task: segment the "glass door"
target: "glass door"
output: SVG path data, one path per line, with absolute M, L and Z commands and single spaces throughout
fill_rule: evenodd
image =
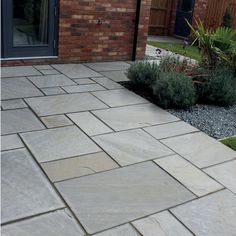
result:
M 55 56 L 56 54 L 56 16 L 57 9 L 56 6 L 56 0 L 2 0 L 2 44 L 3 57 L 8 58 L 34 57 L 51 56 Z

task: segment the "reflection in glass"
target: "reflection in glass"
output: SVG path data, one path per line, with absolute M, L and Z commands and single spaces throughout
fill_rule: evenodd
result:
M 13 46 L 43 45 L 48 43 L 48 0 L 13 0 Z

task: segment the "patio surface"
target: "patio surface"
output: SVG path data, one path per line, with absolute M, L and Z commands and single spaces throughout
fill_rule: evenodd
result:
M 14 67 L 2 68 L 2 170 L 2 236 L 79 236 L 86 235 L 109 236 L 158 236 L 162 235 L 175 236 L 203 235 L 208 236 L 236 236 L 236 153 L 222 144 L 137 95 L 124 88 L 116 82 L 127 80 L 125 73 L 130 64 L 125 62 L 115 62 L 111 63 L 95 63 Z

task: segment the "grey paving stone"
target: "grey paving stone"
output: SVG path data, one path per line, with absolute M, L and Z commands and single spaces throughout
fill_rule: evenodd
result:
M 95 81 L 104 87 L 108 89 L 117 89 L 124 88 L 121 85 L 105 77 L 98 77 L 96 78 L 91 78 Z
M 144 128 L 144 130 L 151 134 L 153 136 L 157 139 L 169 138 L 170 137 L 185 134 L 198 131 L 198 129 L 182 121 L 178 121 L 180 122 L 174 122 L 172 123 L 155 126 Z
M 58 87 L 51 87 L 49 88 L 43 88 L 41 89 L 45 95 L 51 95 L 64 94 L 66 93 L 62 88 Z
M 111 129 L 89 112 L 78 112 L 80 113 L 76 113 L 68 114 L 68 115 L 73 121 L 76 124 L 86 133 L 90 136 L 107 133 L 113 132 Z
M 193 201 L 177 207 L 172 209 L 172 213 L 190 229 L 195 235 L 210 236 L 220 236 L 225 235 L 230 236 L 234 236 L 236 231 L 236 196 L 228 190 L 222 190 L 222 191 L 215 193 Z
M 42 235 L 49 236 L 81 236 L 85 235 L 81 228 L 69 212 L 70 211 L 61 210 L 46 214 L 19 222 L 8 225 L 2 227 L 2 236 L 44 236 Z
M 117 61 L 118 62 L 104 62 L 90 63 L 86 63 L 85 65 L 91 68 L 96 71 L 101 72 L 106 71 L 123 70 L 125 70 L 129 68 L 130 66 L 129 64 L 125 62 L 121 62 Z
M 128 90 L 124 89 L 120 89 L 116 90 L 109 90 L 105 91 L 93 92 L 92 94 L 101 100 L 108 105 L 112 107 L 130 105 L 140 104 L 143 103 L 147 103 L 149 102 L 145 99 Z
M 54 87 L 61 86 L 72 85 L 76 85 L 76 83 L 75 83 L 64 75 L 60 74 L 56 74 L 58 75 L 54 75 L 36 76 L 31 76 L 27 78 L 32 81 L 37 87 L 41 88 Z
M 56 186 L 80 221 L 87 231 L 89 233 L 93 233 L 134 220 L 138 218 L 146 216 L 192 199 L 195 197 L 190 192 L 152 162 L 146 162 L 140 164 L 118 169 L 83 177 L 56 183 Z
M 152 104 L 140 104 L 142 105 L 137 105 L 107 109 L 92 112 L 112 128 L 117 131 L 136 128 L 146 127 L 152 125 L 162 124 L 180 120 L 174 116 Z
M 101 149 L 94 143 L 80 130 L 75 126 L 69 126 L 65 127 L 45 130 L 42 131 L 32 132 L 21 134 L 21 136 L 26 144 L 29 148 L 35 157 L 39 162 L 43 162 L 55 160 L 87 154 L 101 151 Z
M 120 82 L 129 81 L 129 78 L 128 80 L 126 73 L 128 72 L 126 71 L 111 71 L 107 72 L 102 72 L 100 73 L 107 77 L 116 82 Z
M 55 116 L 49 116 L 41 117 L 42 122 L 45 124 L 47 128 L 51 128 L 65 126 L 72 125 L 73 123 L 64 115 L 57 115 Z
M 120 132 L 102 135 L 97 136 L 92 139 L 97 143 L 112 157 L 121 165 L 123 166 L 157 158 L 173 154 L 171 150 L 167 148 L 158 141 L 143 131 L 139 129 L 137 130 L 133 130 Z
M 86 111 L 94 109 L 97 109 L 106 108 L 107 106 L 96 98 L 90 94 L 86 93 L 82 93 L 84 94 L 74 94 L 58 95 L 46 97 L 38 98 L 34 98 L 26 99 L 27 102 L 32 108 L 39 116 L 44 116 L 62 114 L 73 112 Z
M 41 213 L 53 210 L 64 207 L 64 205 L 43 174 L 33 159 L 28 152 L 24 149 L 17 149 L 19 150 L 8 151 L 2 152 L 2 157 L 1 161 L 2 167 L 2 223 L 4 223 L 31 216 Z
M 95 236 L 140 236 L 140 234 L 136 232 L 134 228 L 130 225 L 128 224 L 124 224 L 126 225 L 119 226 L 115 228 L 108 230 L 105 231 L 94 235 Z
M 7 110 L 8 109 L 26 108 L 27 106 L 25 102 L 21 99 L 15 99 L 11 100 L 4 100 L 1 102 L 2 108 Z
M 86 84 L 88 85 L 84 85 L 68 86 L 64 86 L 63 88 L 66 92 L 70 93 L 74 93 L 87 92 L 96 91 L 105 90 L 105 88 L 98 84 Z
M 27 108 L 23 108 L 25 109 L 9 110 L 3 111 L 1 112 L 2 118 L 2 128 L 1 135 L 30 131 L 36 130 L 40 130 L 45 128 L 43 125 L 35 115 Z
M 190 190 L 195 194 L 200 197 L 223 188 L 223 186 L 218 183 L 203 172 L 178 155 L 173 155 L 175 156 L 170 156 L 163 158 L 155 160 L 156 163 L 171 175 L 174 177 Z
M 22 98 L 39 96 L 43 96 L 43 93 L 40 92 L 38 88 L 37 88 L 29 81 L 24 77 L 18 77 L 16 78 L 2 78 L 1 83 L 1 88 L 2 88 L 1 92 L 2 92 L 1 96 L 2 100 L 18 98 Z
M 103 152 L 98 152 L 100 153 L 95 153 L 82 156 L 80 156 L 72 158 L 50 162 L 42 163 L 41 165 L 44 170 L 52 182 L 54 182 L 82 176 L 91 174 L 102 171 L 113 169 L 119 167 L 107 154 Z
M 13 67 L 2 67 L 1 70 L 1 76 L 4 77 L 13 77 L 26 76 L 37 75 L 41 75 L 41 73 L 31 66 L 15 66 Z
M 216 140 L 202 133 L 192 133 L 194 134 L 189 134 L 171 138 L 166 139 L 161 141 L 162 142 L 176 152 L 200 168 L 208 167 L 208 166 L 212 165 L 236 158 L 236 152 L 232 150 L 220 143 Z
M 222 184 L 236 194 L 236 160 L 228 162 L 205 169 L 203 170 L 207 173 Z
M 97 83 L 96 82 L 88 78 L 83 78 L 85 79 L 74 79 L 75 82 L 80 85 L 91 84 Z
M 56 65 L 52 65 L 53 67 L 65 75 L 66 75 L 71 78 L 75 79 L 77 78 L 81 78 L 92 77 L 101 76 L 100 74 L 96 72 L 81 64 L 60 64 Z
M 45 75 L 54 75 L 59 74 L 61 73 L 56 70 L 52 69 L 48 70 L 50 69 L 45 69 L 47 70 L 40 70 L 41 73 Z
M 34 65 L 35 68 L 39 70 L 49 70 L 54 69 L 49 65 Z
M 176 219 L 167 211 L 166 211 L 159 213 L 133 222 L 132 223 L 134 226 L 142 235 L 147 236 L 192 236 L 192 233 L 186 228 Z
M 10 149 L 23 148 L 24 146 L 24 145 L 18 136 L 19 135 L 14 134 L 13 135 L 9 135 L 1 136 L 1 151 L 10 150 Z

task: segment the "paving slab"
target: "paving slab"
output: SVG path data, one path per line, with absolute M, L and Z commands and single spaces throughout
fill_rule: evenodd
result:
M 13 99 L 11 100 L 5 100 L 1 101 L 2 108 L 6 110 L 8 109 L 12 109 L 25 108 L 27 107 L 27 104 L 21 99 Z
M 76 85 L 76 83 L 72 81 L 72 80 L 68 78 L 64 75 L 60 74 L 55 74 L 57 75 L 53 75 L 35 76 L 31 76 L 27 78 L 39 88 L 56 87 L 61 86 L 72 85 Z
M 21 136 L 26 144 L 33 154 L 38 161 L 39 162 L 43 162 L 55 160 L 87 154 L 101 151 L 101 149 L 91 140 L 78 128 L 75 126 L 69 126 L 65 127 L 44 130 L 42 131 L 32 132 L 21 134 Z
M 59 74 L 61 73 L 56 70 L 52 69 L 47 69 L 45 70 L 40 70 L 41 73 L 45 75 L 54 75 Z
M 110 71 L 108 72 L 101 72 L 101 74 L 110 79 L 116 82 L 120 82 L 129 81 L 129 80 L 126 74 L 128 72 L 126 71 Z
M 157 139 L 162 139 L 171 137 L 184 134 L 195 132 L 199 131 L 199 130 L 183 121 L 178 121 L 180 122 L 174 122 L 172 123 L 159 125 L 145 128 L 143 129 Z
M 43 88 L 41 89 L 45 95 L 51 95 L 64 94 L 66 93 L 62 88 L 58 87 L 51 87 L 49 88 Z
M 2 236 L 43 236 L 43 235 L 48 236 L 81 236 L 85 235 L 81 228 L 69 212 L 70 211 L 61 210 L 46 214 L 19 222 L 8 225 L 2 227 Z
M 190 202 L 177 207 L 172 209 L 172 213 L 190 229 L 195 235 L 208 236 L 221 236 L 223 235 L 234 236 L 236 231 L 236 195 L 227 190 L 223 190 L 218 192 Z
M 85 63 L 85 65 L 94 70 L 99 72 L 119 70 L 125 70 L 129 68 L 131 66 L 128 63 L 120 61 L 116 61 L 118 62 L 105 62 L 89 63 Z
M 212 192 L 214 192 L 223 188 L 223 186 L 218 183 L 207 175 L 202 171 L 197 168 L 181 157 L 177 155 L 172 155 L 174 156 L 170 156 L 163 158 L 155 160 L 155 164 L 156 163 L 163 169 L 179 181 L 186 187 L 199 197 L 203 196 Z
M 204 171 L 222 184 L 227 188 L 236 194 L 236 160 L 228 162 L 218 165 L 208 168 L 204 169 Z
M 9 150 L 12 149 L 23 148 L 24 146 L 24 145 L 20 139 L 18 135 L 14 134 L 13 135 L 9 135 L 1 136 L 1 151 Z
M 194 134 L 189 134 L 171 138 L 166 139 L 161 141 L 162 142 L 176 152 L 200 168 L 202 168 L 229 160 L 236 158 L 236 152 L 215 140 L 215 139 L 211 138 L 203 133 L 192 133 Z
M 101 121 L 94 116 L 94 115 L 89 112 L 78 112 L 80 113 L 76 113 L 68 114 L 68 116 L 73 122 L 81 128 L 84 132 L 90 136 L 96 135 L 113 132 L 114 131 L 107 126 Z
M 192 199 L 194 199 L 194 195 L 172 178 L 165 172 L 153 163 L 147 162 L 92 175 L 56 183 L 56 186 L 80 221 L 88 233 L 93 233 L 110 228 L 165 209 Z
M 49 65 L 34 65 L 33 67 L 39 70 L 47 70 L 54 69 Z
M 107 106 L 92 95 L 87 93 L 82 93 L 84 94 L 74 94 L 58 95 L 38 98 L 34 98 L 26 99 L 26 101 L 36 113 L 40 116 L 44 116 L 62 114 L 73 112 L 86 111 L 94 109 L 97 109 L 106 108 Z
M 132 164 L 161 157 L 169 155 L 174 154 L 171 150 L 167 148 L 158 141 L 146 133 L 142 130 L 138 129 L 139 130 L 132 130 L 115 133 L 100 135 L 93 138 L 94 141 L 98 144 L 112 157 L 121 165 L 123 166 Z
M 7 77 L 12 77 L 27 76 L 36 75 L 40 75 L 42 74 L 33 67 L 31 66 L 15 66 L 13 67 L 2 67 L 1 70 L 1 76 L 2 78 Z
M 83 78 L 85 79 L 74 79 L 75 82 L 80 85 L 91 84 L 97 83 L 96 82 L 88 78 Z
M 101 76 L 100 74 L 96 72 L 81 64 L 59 64 L 57 65 L 52 65 L 53 67 L 65 75 L 73 79 L 79 78 L 94 77 Z
M 74 124 L 64 115 L 57 115 L 55 116 L 48 116 L 42 117 L 40 118 L 44 124 L 45 124 L 47 128 L 52 128 L 66 126 Z
M 104 87 L 108 89 L 119 89 L 124 87 L 119 84 L 105 77 L 98 77 L 96 78 L 91 78 L 95 81 Z
M 186 228 L 173 216 L 167 211 L 163 211 L 154 215 L 132 222 L 133 225 L 142 235 L 147 236 L 193 236 L 193 234 Z
M 97 172 L 99 172 L 112 169 L 119 167 L 107 154 L 103 152 L 98 152 L 100 153 L 95 153 L 62 160 L 55 161 L 43 163 L 41 165 L 44 170 L 52 182 L 55 182 L 86 175 L 93 174 Z
M 24 149 L 17 149 L 19 150 L 8 151 L 2 152 L 2 157 L 1 161 L 2 167 L 2 223 L 8 222 L 46 212 L 60 208 L 64 207 L 64 205 L 41 171 L 33 159 L 28 152 Z
M 105 88 L 98 84 L 88 84 L 86 85 L 82 85 L 68 86 L 64 86 L 63 88 L 66 92 L 71 93 L 76 93 L 87 92 L 96 91 L 105 90 Z
M 93 92 L 92 94 L 101 100 L 108 105 L 112 107 L 130 105 L 132 105 L 144 103 L 148 103 L 149 102 L 145 99 L 126 89 L 119 89 L 117 90 L 109 90 L 105 91 Z
M 1 92 L 2 92 L 1 96 L 2 100 L 13 99 L 18 98 L 22 98 L 39 96 L 43 96 L 43 93 L 29 81 L 24 77 L 18 77 L 16 78 L 2 78 L 1 81 Z
M 129 129 L 145 127 L 153 125 L 161 124 L 180 120 L 174 116 L 152 104 L 140 104 L 142 105 L 137 105 L 107 109 L 97 111 L 93 111 L 94 114 L 115 130 L 118 131 Z
M 34 114 L 32 111 L 27 108 L 23 108 L 25 109 L 8 110 L 4 111 L 1 112 L 1 119 L 2 117 L 1 126 L 2 129 L 1 132 L 2 135 L 30 131 L 37 130 L 41 130 L 45 128 L 41 122 L 39 120 Z

